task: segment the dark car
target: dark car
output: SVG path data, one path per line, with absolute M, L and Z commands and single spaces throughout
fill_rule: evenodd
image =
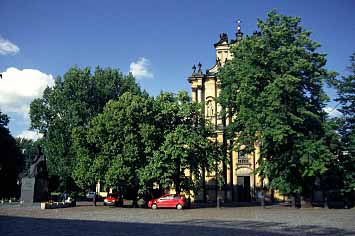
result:
M 156 209 L 159 208 L 175 208 L 179 210 L 183 209 L 186 205 L 186 201 L 184 197 L 182 195 L 178 194 L 167 194 L 158 198 L 150 200 L 148 203 L 148 208 Z
M 111 206 L 119 206 L 120 202 L 117 194 L 109 194 L 104 200 L 104 206 L 108 205 Z

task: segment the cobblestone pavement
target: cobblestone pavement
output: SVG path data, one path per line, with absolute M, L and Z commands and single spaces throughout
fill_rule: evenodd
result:
M 345 210 L 332 210 L 316 208 L 304 209 L 278 208 L 242 207 L 217 209 L 213 208 L 177 210 L 173 209 L 157 209 L 159 210 L 106 207 L 102 206 L 93 207 L 87 204 L 72 208 L 41 210 L 38 205 L 25 207 L 15 206 L 0 206 L 0 235 L 30 236 L 34 235 L 38 236 L 51 235 L 57 236 L 72 235 L 147 235 L 151 236 L 158 235 L 192 235 L 207 236 L 212 235 L 216 236 L 221 235 L 225 236 L 232 235 L 248 236 L 254 235 L 258 236 L 281 235 L 315 235 L 319 236 L 328 235 L 338 235 L 355 236 L 355 209 Z

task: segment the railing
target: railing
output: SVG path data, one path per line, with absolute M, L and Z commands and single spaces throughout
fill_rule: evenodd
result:
M 238 165 L 249 165 L 250 163 L 248 158 L 238 158 Z

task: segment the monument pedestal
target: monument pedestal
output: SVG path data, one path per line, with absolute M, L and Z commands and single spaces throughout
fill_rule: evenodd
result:
M 48 199 L 48 180 L 44 178 L 38 178 L 24 177 L 26 178 L 22 178 L 21 195 L 21 200 L 25 203 L 29 203 L 47 201 Z
M 34 199 L 34 198 L 35 178 L 28 177 L 22 178 L 21 195 L 21 201 L 23 201 L 25 203 L 33 203 Z

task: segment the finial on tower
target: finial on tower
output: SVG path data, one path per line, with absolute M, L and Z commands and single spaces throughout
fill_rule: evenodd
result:
M 193 72 L 192 71 L 192 75 L 195 75 L 196 71 L 196 68 L 195 63 L 192 68 Z
M 201 68 L 202 66 L 202 65 L 199 61 L 198 68 L 198 74 L 202 75 L 203 73 Z
M 241 40 L 243 36 L 243 33 L 241 31 L 241 20 L 239 19 L 236 21 L 237 25 L 236 40 Z

